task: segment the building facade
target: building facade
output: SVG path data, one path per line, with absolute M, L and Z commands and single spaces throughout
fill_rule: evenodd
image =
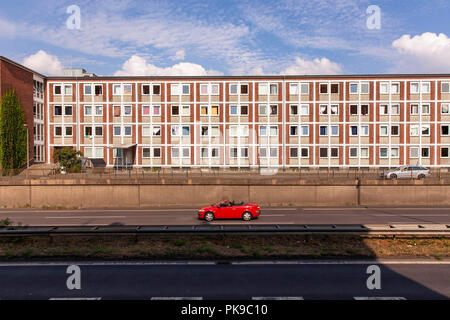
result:
M 38 114 L 36 124 L 45 126 L 42 132 L 44 140 L 34 145 L 46 149 L 39 161 L 54 162 L 53 152 L 58 148 L 68 146 L 81 151 L 85 157 L 103 159 L 108 167 L 276 167 L 293 168 L 322 167 L 347 168 L 392 167 L 402 165 L 422 165 L 432 167 L 450 167 L 450 75 L 265 76 L 215 77 L 100 77 L 91 74 L 83 77 L 45 77 L 43 100 L 38 97 L 36 102 L 45 106 Z

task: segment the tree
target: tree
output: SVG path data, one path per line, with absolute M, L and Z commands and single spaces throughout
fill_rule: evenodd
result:
M 25 115 L 20 102 L 13 89 L 3 95 L 0 105 L 0 164 L 3 169 L 16 169 L 21 168 L 26 164 L 27 158 L 27 128 L 23 126 L 25 123 Z
M 80 156 L 82 155 L 80 151 L 77 151 L 72 148 L 68 147 L 63 147 L 63 148 L 55 150 L 54 155 L 55 160 L 58 161 L 59 165 L 63 167 L 69 172 L 80 172 L 81 170 L 81 163 Z

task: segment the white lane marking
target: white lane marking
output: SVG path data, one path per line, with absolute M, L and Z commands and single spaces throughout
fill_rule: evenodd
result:
M 203 300 L 203 297 L 152 297 L 151 300 Z
M 252 300 L 304 300 L 304 298 L 302 297 L 295 297 L 289 296 L 291 297 L 252 297 Z
M 99 219 L 103 218 L 107 219 L 108 218 L 127 218 L 127 216 L 69 216 L 61 217 L 63 216 L 58 217 L 54 216 L 49 216 L 51 217 L 43 217 L 46 219 L 75 219 L 92 218 Z
M 406 298 L 402 297 L 354 297 L 354 300 L 407 300 Z
M 67 298 L 61 297 L 63 298 L 49 298 L 49 300 L 100 300 L 103 298 L 99 297 L 79 297 L 71 298 Z

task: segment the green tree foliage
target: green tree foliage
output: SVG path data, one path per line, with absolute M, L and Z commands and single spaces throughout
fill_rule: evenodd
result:
M 80 151 L 77 151 L 69 147 L 63 147 L 63 148 L 55 150 L 54 155 L 55 160 L 58 161 L 59 165 L 65 168 L 69 172 L 80 172 L 81 170 L 81 163 L 80 156 L 82 155 Z
M 25 115 L 19 100 L 14 90 L 9 90 L 2 98 L 0 108 L 0 164 L 3 169 L 16 169 L 21 168 L 26 164 L 27 158 L 26 151 L 27 153 L 27 129 L 23 126 L 25 122 Z

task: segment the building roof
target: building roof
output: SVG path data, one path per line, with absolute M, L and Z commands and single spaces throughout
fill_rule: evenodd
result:
M 9 59 L 3 56 L 0 56 L 0 61 L 3 61 L 13 65 L 29 72 L 37 75 L 45 79 L 47 79 L 47 77 L 35 71 L 24 66 L 23 65 Z

